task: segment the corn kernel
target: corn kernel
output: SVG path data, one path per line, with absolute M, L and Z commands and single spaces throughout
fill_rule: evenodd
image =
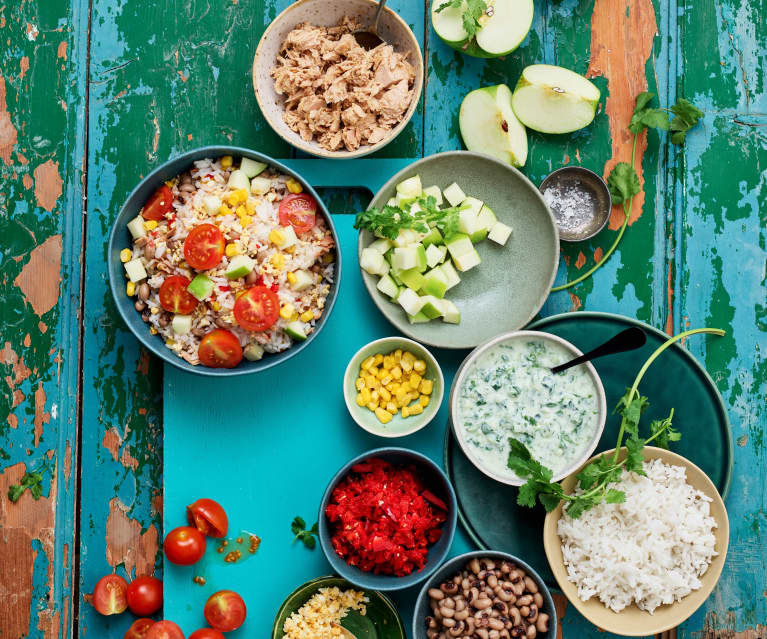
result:
M 391 394 L 385 387 L 381 387 L 379 391 L 380 397 L 384 399 L 388 403 L 391 399 Z
M 126 294 L 131 298 L 134 294 L 135 296 L 136 289 L 136 285 L 134 282 L 130 281 L 126 283 Z
M 388 370 L 392 369 L 395 365 L 395 361 L 393 357 L 391 355 L 387 355 L 383 357 L 383 366 Z
M 431 380 L 423 379 L 419 387 L 420 393 L 424 395 L 430 395 L 433 390 L 433 381 Z
M 371 368 L 374 364 L 374 357 L 370 356 L 363 361 L 361 365 L 362 370 L 363 369 L 367 369 Z
M 294 306 L 290 303 L 286 303 L 288 304 L 283 305 L 280 311 L 280 316 L 284 319 L 289 320 L 294 312 Z
M 245 202 L 245 207 L 248 214 L 251 215 L 255 212 L 256 208 L 256 203 L 249 199 Z
M 408 393 L 411 389 L 409 382 L 405 381 L 401 383 L 400 388 L 403 392 Z
M 212 307 L 214 311 L 220 311 L 221 307 L 219 303 L 217 301 L 213 301 L 211 304 Z
M 392 414 L 385 410 L 381 408 L 377 408 L 375 411 L 376 416 L 380 422 L 385 424 L 391 421 L 392 417 Z
M 403 358 L 400 363 L 400 366 L 403 371 L 407 373 L 411 372 L 413 369 L 413 362 L 409 360 L 408 360 L 403 357 Z
M 120 251 L 120 259 L 122 263 L 126 263 L 130 261 L 132 258 L 132 253 L 131 249 L 127 248 L 124 249 Z
M 401 388 L 395 392 L 395 396 L 398 404 L 402 406 L 406 403 L 408 396 L 408 392 Z
M 395 366 L 391 371 L 391 373 L 392 377 L 396 380 L 398 380 L 402 378 L 402 370 L 399 366 Z
M 365 387 L 365 383 L 363 378 L 359 377 L 355 382 L 355 386 L 356 390 L 360 391 Z
M 430 402 L 430 397 L 426 395 L 421 395 L 419 399 L 419 403 L 424 407 L 428 406 Z
M 402 358 L 402 359 L 410 362 L 411 364 L 415 362 L 415 357 L 411 352 L 407 351 L 403 351 Z
M 242 227 L 244 228 L 248 226 L 248 225 L 252 223 L 253 219 L 250 215 L 244 215 L 240 217 L 240 222 Z
M 412 415 L 418 415 L 423 413 L 423 406 L 420 404 L 415 404 L 415 405 L 408 407 L 409 414 Z
M 361 393 L 358 393 L 356 397 L 356 401 L 357 405 L 361 407 L 365 406 L 366 403 Z
M 379 365 L 382 363 L 383 359 L 383 355 L 379 353 L 374 356 L 374 361 L 375 365 Z
M 161 312 L 159 307 L 152 307 L 150 311 L 153 315 L 159 314 Z
M 270 261 L 276 270 L 282 270 L 285 265 L 285 258 L 283 254 L 279 253 L 276 253 L 271 256 Z
M 309 322 L 314 319 L 314 313 L 312 310 L 308 310 L 306 311 L 300 315 L 300 318 L 302 322 Z
M 367 408 L 372 411 L 374 412 L 378 409 L 378 405 L 377 402 L 372 401 L 367 404 Z
M 219 210 L 218 215 L 220 216 L 227 215 L 232 213 L 232 211 L 226 204 L 222 204 Z
M 393 378 L 392 378 L 391 374 L 387 372 L 387 374 L 383 377 L 382 377 L 380 381 L 383 386 L 387 386 L 391 383 Z
M 419 374 L 415 373 L 412 373 L 409 378 L 409 381 L 411 388 L 416 389 L 418 388 L 422 380 L 422 378 Z
M 398 409 L 396 405 L 392 402 L 388 402 L 386 405 L 385 409 L 393 415 L 395 415 L 398 413 Z
M 365 377 L 365 382 L 367 387 L 369 388 L 373 388 L 377 383 L 375 376 L 371 374 L 367 374 Z
M 227 169 L 231 167 L 233 163 L 233 159 L 232 156 L 226 155 L 228 156 L 223 156 L 221 159 L 221 166 L 223 169 Z
M 167 339 L 164 344 L 168 347 L 172 347 L 175 343 L 175 341 L 171 339 Z
M 287 275 L 287 279 L 290 284 L 295 284 L 297 280 L 296 276 L 293 272 L 289 272 Z
M 395 351 L 393 356 L 396 363 L 400 363 L 402 356 L 402 350 L 400 349 L 395 350 Z
M 149 231 L 153 230 L 158 227 L 158 222 L 155 220 L 146 220 L 143 224 L 145 230 Z
M 364 400 L 364 404 L 368 404 L 371 400 L 371 391 L 367 388 L 363 388 L 360 392 L 360 394 Z
M 376 368 L 376 375 L 379 380 L 381 380 L 389 375 L 387 371 L 386 370 L 382 368 L 378 368 L 377 370 Z
M 277 229 L 273 229 L 268 236 L 269 241 L 274 244 L 279 245 L 285 242 L 285 235 L 281 230 Z
M 236 243 L 228 243 L 225 248 L 225 255 L 230 258 L 240 253 L 239 248 Z
M 408 407 L 404 405 L 401 409 L 401 417 L 406 418 L 410 416 L 410 411 Z
M 425 372 L 426 368 L 426 363 L 422 360 L 416 360 L 413 365 L 414 371 L 418 373 L 422 374 Z
M 377 403 L 380 398 L 380 396 L 379 391 L 375 390 L 371 392 L 371 400 Z
M 303 192 L 303 186 L 299 182 L 292 178 L 289 178 L 286 182 L 286 186 L 289 192 L 294 194 L 298 194 Z
M 294 244 L 283 249 L 285 253 L 292 254 L 295 252 L 296 247 Z
M 392 383 L 387 385 L 387 390 L 388 390 L 393 393 L 397 393 L 396 392 L 401 386 L 402 385 L 396 382 L 392 382 Z
M 235 207 L 243 203 L 247 200 L 248 196 L 248 192 L 244 189 L 238 189 L 231 192 L 227 197 L 227 203 L 230 205 Z

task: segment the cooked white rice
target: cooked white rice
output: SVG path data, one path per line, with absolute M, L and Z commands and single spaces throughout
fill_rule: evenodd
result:
M 203 203 L 205 196 L 214 195 L 226 202 L 228 177 L 239 162 L 236 157 L 234 165 L 227 169 L 222 168 L 220 159 L 206 159 L 195 162 L 191 170 L 168 183 L 174 195 L 173 223 L 164 220 L 143 240 L 133 241 L 133 258 L 142 258 L 151 292 L 142 315 L 149 325 L 149 330 L 162 336 L 168 348 L 191 364 L 199 364 L 198 347 L 202 337 L 216 327 L 227 329 L 237 336 L 243 348 L 250 343 L 259 345 L 268 353 L 280 352 L 290 347 L 294 340 L 283 330 L 291 320 L 280 317 L 270 329 L 262 332 L 252 332 L 244 329 L 235 322 L 233 310 L 237 292 L 254 285 L 243 278 L 231 281 L 224 275 L 230 260 L 225 255 L 218 266 L 205 272 L 215 282 L 214 293 L 198 305 L 193 314 L 191 333 L 176 335 L 171 326 L 172 315 L 163 310 L 158 295 L 159 289 L 167 276 L 178 274 L 193 280 L 197 272 L 189 267 L 184 260 L 183 244 L 188 234 L 198 224 L 216 222 L 227 244 L 235 242 L 242 253 L 255 259 L 260 284 L 269 287 L 276 285 L 280 305 L 293 304 L 296 317 L 311 309 L 315 317 L 304 324 L 305 334 L 311 333 L 322 314 L 334 275 L 334 264 L 331 258 L 335 243 L 322 215 L 318 212 L 315 225 L 311 231 L 299 234 L 297 243 L 291 251 L 281 251 L 268 240 L 269 232 L 279 227 L 278 208 L 283 198 L 289 194 L 286 184 L 289 177 L 268 167 L 260 176 L 272 180 L 271 189 L 264 195 L 249 194 L 247 204 L 253 211 L 250 222 L 243 227 L 241 218 L 233 211 L 225 215 L 209 216 Z M 293 291 L 287 280 L 287 274 L 298 269 L 313 271 L 317 279 L 315 284 L 300 292 Z M 277 268 L 270 259 L 279 251 L 285 259 L 284 267 Z M 150 244 L 155 254 L 148 259 L 145 251 Z
M 577 585 L 580 599 L 586 601 L 594 596 L 616 613 L 634 603 L 641 609 L 652 613 L 658 606 L 678 601 L 701 586 L 700 579 L 716 555 L 714 530 L 716 523 L 710 512 L 710 498 L 687 483 L 685 468 L 667 464 L 658 459 L 644 462 L 646 477 L 633 473 L 624 473 L 622 479 L 610 486 L 626 493 L 626 503 L 610 504 L 603 502 L 574 519 L 564 513 L 557 524 L 569 580 Z

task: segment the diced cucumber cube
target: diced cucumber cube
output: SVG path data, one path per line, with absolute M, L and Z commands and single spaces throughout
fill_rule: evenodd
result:
M 435 268 L 425 274 L 423 284 L 419 289 L 419 292 L 423 295 L 430 295 L 439 298 L 443 298 L 448 288 L 448 280 L 441 268 Z
M 142 238 L 146 236 L 146 231 L 144 227 L 144 219 L 139 215 L 128 223 L 127 227 L 133 238 L 134 239 L 138 239 Z
M 417 232 L 412 229 L 401 229 L 398 234 L 397 238 L 393 242 L 394 246 L 400 248 L 405 247 L 418 242 L 419 240 L 419 236 Z
M 431 321 L 421 310 L 417 314 L 413 315 L 408 314 L 408 319 L 411 325 L 412 324 L 425 323 Z
M 460 313 L 456 305 L 452 301 L 448 300 L 441 300 L 442 309 L 443 313 L 443 321 L 447 323 L 451 323 L 456 324 L 460 323 Z
M 264 349 L 260 345 L 251 343 L 246 346 L 243 350 L 243 357 L 249 361 L 257 361 L 263 358 L 264 353 Z
M 431 243 L 426 249 L 426 260 L 429 268 L 433 268 L 444 261 L 447 249 L 444 246 L 440 247 Z
M 416 269 L 415 268 L 404 271 L 399 271 L 398 274 L 400 279 L 404 285 L 416 291 L 422 287 L 424 282 L 424 275 Z
M 396 187 L 396 192 L 410 198 L 417 198 L 423 190 L 420 177 L 419 175 L 415 175 L 399 183 Z
M 459 212 L 458 226 L 459 232 L 467 235 L 471 237 L 478 229 L 477 214 L 472 209 L 467 209 Z
M 441 189 L 438 186 L 434 185 L 427 188 L 423 189 L 423 194 L 427 197 L 431 196 L 435 198 L 437 206 L 442 206 L 444 201 Z
M 441 245 L 444 244 L 444 240 L 439 230 L 433 227 L 422 239 L 421 241 L 423 245 L 428 247 L 430 245 L 437 244 Z
M 254 177 L 250 182 L 250 190 L 252 194 L 257 195 L 263 195 L 267 193 L 270 189 L 273 181 L 267 178 L 259 177 Z
M 210 215 L 217 215 L 222 205 L 222 201 L 218 196 L 212 195 L 208 195 L 203 198 L 203 205 L 205 206 L 206 212 Z
M 367 248 L 362 250 L 360 258 L 360 267 L 371 275 L 384 275 L 388 273 L 389 269 L 389 265 L 381 253 L 373 249 Z
M 393 245 L 392 241 L 387 238 L 382 238 L 374 241 L 367 247 L 377 251 L 383 254 L 385 254 Z
M 462 272 L 468 271 L 481 263 L 481 258 L 474 248 L 472 252 L 464 254 L 458 257 L 453 256 L 453 260 L 457 269 Z
M 504 246 L 512 232 L 512 228 L 499 221 L 493 225 L 488 235 L 488 238 L 493 241 L 502 246 Z
M 485 204 L 480 211 L 478 218 L 479 227 L 485 229 L 489 231 L 497 221 L 497 218 L 492 210 Z
M 237 279 L 246 276 L 252 271 L 255 266 L 255 260 L 246 255 L 236 255 L 230 259 L 228 266 L 225 272 L 226 277 L 231 280 Z
M 402 291 L 406 290 L 408 289 L 404 286 L 398 286 L 396 294 L 390 300 L 394 303 L 396 303 Z
M 469 208 L 464 210 L 468 211 L 473 212 L 474 216 L 478 216 L 484 204 L 481 200 L 473 197 L 466 197 L 461 203 L 462 207 L 468 206 Z
M 403 291 L 400 294 L 397 301 L 408 315 L 416 315 L 422 308 L 425 302 L 414 290 L 408 288 Z
M 244 173 L 247 178 L 251 179 L 257 176 L 267 168 L 267 164 L 245 157 L 243 157 L 241 161 L 240 170 Z
M 377 285 L 377 289 L 386 295 L 391 298 L 396 298 L 399 292 L 399 288 L 390 275 L 387 274 L 381 277 Z
M 401 286 L 403 283 L 400 276 L 401 272 L 393 268 L 391 268 L 388 274 L 389 274 L 398 286 Z
M 140 258 L 135 258 L 124 264 L 125 270 L 131 282 L 136 283 L 148 277 L 144 266 Z
M 398 192 L 395 196 L 395 206 L 404 209 L 410 204 L 414 202 L 416 198 L 404 195 Z
M 231 172 L 228 182 L 227 187 L 231 189 L 243 189 L 248 190 L 250 186 L 250 182 L 247 176 L 243 171 L 238 169 Z
M 421 298 L 424 302 L 421 312 L 429 319 L 434 319 L 443 315 L 443 311 L 441 303 L 442 300 L 430 295 L 426 295 Z
M 455 269 L 453 265 L 450 261 L 446 261 L 439 267 L 445 277 L 447 281 L 447 290 L 448 290 L 457 285 L 461 281 L 460 277 Z
M 187 291 L 197 299 L 200 301 L 204 301 L 212 293 L 214 286 L 213 280 L 207 275 L 201 273 L 196 275 L 187 287 Z
M 304 324 L 297 320 L 293 321 L 286 325 L 285 329 L 285 333 L 296 341 L 303 341 L 307 339 L 307 337 Z
M 292 272 L 295 277 L 295 281 L 290 284 L 291 289 L 298 292 L 307 289 L 315 283 L 315 276 L 310 272 L 304 269 L 300 269 Z
M 444 197 L 449 203 L 453 207 L 457 206 L 466 199 L 466 195 L 460 187 L 455 182 L 443 190 Z
M 176 334 L 183 335 L 188 333 L 191 331 L 192 323 L 192 315 L 186 315 L 174 314 L 171 324 L 172 329 Z
M 427 268 L 427 263 L 426 250 L 423 244 L 419 243 L 415 245 L 414 244 L 416 252 L 416 267 L 419 272 L 423 273 Z
M 392 267 L 400 271 L 416 268 L 418 262 L 416 245 L 412 245 L 401 248 L 395 248 L 392 263 Z
M 446 243 L 447 248 L 451 256 L 455 258 L 475 251 L 470 239 L 467 235 L 458 233 L 451 237 Z

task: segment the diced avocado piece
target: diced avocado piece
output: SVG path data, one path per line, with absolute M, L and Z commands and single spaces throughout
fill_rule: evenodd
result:
M 450 255 L 454 258 L 470 253 L 475 250 L 469 237 L 465 234 L 457 233 L 446 241 L 446 245 Z
M 452 301 L 448 300 L 441 300 L 443 313 L 443 321 L 447 323 L 452 323 L 456 324 L 460 323 L 460 313 L 456 305 Z
M 218 196 L 212 195 L 208 195 L 203 198 L 203 203 L 205 207 L 206 211 L 209 215 L 217 215 L 222 205 L 222 201 Z
M 400 229 L 397 238 L 393 242 L 394 246 L 400 248 L 405 247 L 418 242 L 419 240 L 419 236 L 417 232 L 412 229 Z
M 401 292 L 397 300 L 400 305 L 408 315 L 416 315 L 422 308 L 425 302 L 413 289 L 408 288 Z
M 257 361 L 263 358 L 264 353 L 264 349 L 260 345 L 251 343 L 246 346 L 243 350 L 243 357 L 249 361 Z
M 444 197 L 449 203 L 453 207 L 457 206 L 466 199 L 466 195 L 463 191 L 457 184 L 458 183 L 454 183 L 444 189 L 443 193 Z
M 464 254 L 458 257 L 453 256 L 453 260 L 457 269 L 463 272 L 467 271 L 481 263 L 481 258 L 476 250 L 472 248 L 472 252 Z
M 291 322 L 287 324 L 284 330 L 286 334 L 292 338 L 297 341 L 304 341 L 307 337 L 304 324 L 297 320 Z
M 440 299 L 430 295 L 426 295 L 421 298 L 424 302 L 421 312 L 429 319 L 434 319 L 443 315 L 443 311 Z
M 192 315 L 186 315 L 174 314 L 171 325 L 174 332 L 177 334 L 181 335 L 189 333 L 191 331 L 192 323 Z
M 389 269 L 389 265 L 381 253 L 373 249 L 367 248 L 362 250 L 360 258 L 360 267 L 371 275 L 383 275 L 388 273 Z
M 426 250 L 423 244 L 419 243 L 415 245 L 414 244 L 416 253 L 416 267 L 419 272 L 423 273 L 427 268 L 428 264 L 426 254 Z
M 430 268 L 434 268 L 443 261 L 444 261 L 447 250 L 445 246 L 438 246 L 433 244 L 426 247 L 426 256 L 427 266 Z
M 213 280 L 208 276 L 204 274 L 197 274 L 187 287 L 187 291 L 197 299 L 202 302 L 209 297 L 213 290 L 214 286 Z
M 374 241 L 367 247 L 377 251 L 384 254 L 393 246 L 393 242 L 387 238 L 382 238 Z
M 423 284 L 419 291 L 422 295 L 429 295 L 438 298 L 443 298 L 448 288 L 448 280 L 441 268 L 435 268 L 425 274 Z
M 400 271 L 408 270 L 416 267 L 418 263 L 417 251 L 416 244 L 401 248 L 395 248 L 392 263 L 392 267 Z
M 228 182 L 227 187 L 234 190 L 243 189 L 248 190 L 250 187 L 250 182 L 246 174 L 241 170 L 238 169 L 231 172 Z
M 257 176 L 267 168 L 267 164 L 245 157 L 243 157 L 241 161 L 240 170 L 244 173 L 247 178 L 251 179 Z
M 386 295 L 391 298 L 395 298 L 399 292 L 399 288 L 391 276 L 387 274 L 382 276 L 379 280 L 377 285 L 377 289 Z
M 133 239 L 138 239 L 142 238 L 146 236 L 146 231 L 144 227 L 144 220 L 142 216 L 137 216 L 126 225 Z
M 439 230 L 435 228 L 433 228 L 421 239 L 422 245 L 427 246 L 435 244 L 440 245 L 444 244 L 444 240 Z
M 417 314 L 413 315 L 408 314 L 408 319 L 411 324 L 424 323 L 431 321 L 421 310 Z
M 453 265 L 450 261 L 446 261 L 439 267 L 442 272 L 446 278 L 447 282 L 447 290 L 449 290 L 455 286 L 461 281 L 460 277 L 455 269 Z
M 136 283 L 148 277 L 144 266 L 140 258 L 135 258 L 124 264 L 125 270 L 131 282 Z
M 434 185 L 423 189 L 423 195 L 427 197 L 431 196 L 435 198 L 437 206 L 442 206 L 444 201 L 441 189 L 438 186 Z
M 229 264 L 225 272 L 226 277 L 231 280 L 237 279 L 246 276 L 252 271 L 255 266 L 255 260 L 246 255 L 236 255 L 230 259 Z
M 306 289 L 315 283 L 315 277 L 311 272 L 303 269 L 300 269 L 292 272 L 295 277 L 295 281 L 290 284 L 291 289 L 298 292 Z
M 272 183 L 271 179 L 260 177 L 256 177 L 251 180 L 249 185 L 251 193 L 255 195 L 264 195 L 270 190 Z
M 416 269 L 410 269 L 405 271 L 399 271 L 398 275 L 402 283 L 415 291 L 419 290 L 423 285 L 425 276 Z
M 292 226 L 281 226 L 269 232 L 268 239 L 277 246 L 281 250 L 289 247 L 295 245 L 298 239 L 294 229 Z
M 502 246 L 504 246 L 512 232 L 512 228 L 499 221 L 493 225 L 488 235 L 488 238 L 493 241 Z
M 397 194 L 400 194 L 406 197 L 413 198 L 417 198 L 422 192 L 422 183 L 419 175 L 415 175 L 397 184 L 396 189 Z

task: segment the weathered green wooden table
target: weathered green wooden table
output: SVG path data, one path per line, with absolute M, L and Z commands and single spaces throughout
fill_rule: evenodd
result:
M 86 602 L 96 580 L 105 572 L 146 573 L 159 569 L 162 499 L 161 365 L 141 351 L 116 314 L 106 285 L 105 242 L 112 218 L 139 177 L 176 152 L 204 144 L 232 142 L 286 158 L 291 150 L 270 131 L 258 111 L 250 82 L 250 63 L 261 32 L 288 0 L 179 0 L 170 3 L 133 0 L 17 0 L 0 5 L 0 248 L 2 252 L 0 369 L 5 385 L 0 408 L 0 638 L 122 637 L 128 617 L 105 624 Z M 424 37 L 428 78 L 423 104 L 403 135 L 379 155 L 386 157 L 412 157 L 460 147 L 456 115 L 462 95 L 478 86 L 506 82 L 513 85 L 523 65 L 534 62 L 558 63 L 593 77 L 607 97 L 593 126 L 571 136 L 532 136 L 527 174 L 534 182 L 559 165 L 575 162 L 604 173 L 631 154 L 626 129 L 635 94 L 649 87 L 666 105 L 683 95 L 705 110 L 705 119 L 680 152 L 654 132 L 639 142 L 645 192 L 620 250 L 594 278 L 549 299 L 543 314 L 589 308 L 636 316 L 671 333 L 688 326 L 710 325 L 727 329 L 726 346 L 708 354 L 703 340 L 689 345 L 715 379 L 729 407 L 736 449 L 733 482 L 728 504 L 732 528 L 731 549 L 722 579 L 705 606 L 677 631 L 683 637 L 764 639 L 767 632 L 767 463 L 765 392 L 767 383 L 767 50 L 767 2 L 763 0 L 537 0 L 533 31 L 523 47 L 505 60 L 481 61 L 460 56 L 439 43 L 427 24 L 410 24 Z M 566 246 L 558 283 L 582 273 L 609 245 L 623 216 L 616 208 L 609 229 L 589 244 Z M 38 502 L 27 493 L 16 505 L 7 501 L 7 487 L 48 458 L 55 470 Z M 568 618 L 568 639 L 602 636 L 562 602 L 558 613 Z M 331 210 L 354 212 L 368 194 L 328 192 Z M 391 0 L 405 17 L 423 14 L 412 0 Z

